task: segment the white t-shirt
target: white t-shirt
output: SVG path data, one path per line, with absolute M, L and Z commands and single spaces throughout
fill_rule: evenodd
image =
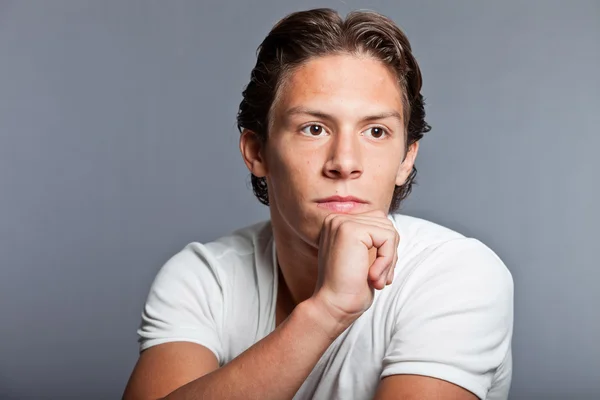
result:
M 512 376 L 513 276 L 495 253 L 479 241 L 423 219 L 395 214 L 389 216 L 401 236 L 393 284 L 376 293 L 372 306 L 347 329 L 327 350 L 297 393 L 295 399 L 372 399 L 382 377 L 398 374 L 414 374 L 434 377 L 454 383 L 472 392 L 481 399 L 495 400 L 507 399 Z M 221 367 L 274 330 L 278 280 L 275 245 L 270 222 L 266 221 L 242 229 L 208 244 L 190 243 L 163 266 L 153 282 L 142 315 L 142 322 L 138 332 L 141 351 L 155 345 L 175 341 L 195 342 L 209 348 L 216 356 Z

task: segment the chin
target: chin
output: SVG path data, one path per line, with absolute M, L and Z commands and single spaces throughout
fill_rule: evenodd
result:
M 288 207 L 284 210 L 279 209 L 274 203 L 270 204 L 271 221 L 273 228 L 278 230 L 279 233 L 283 235 L 284 240 L 295 241 L 299 239 L 312 247 L 318 248 L 318 244 L 321 228 L 326 214 L 321 213 L 302 207 Z

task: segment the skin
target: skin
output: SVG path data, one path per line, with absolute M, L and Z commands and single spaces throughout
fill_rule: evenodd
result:
M 248 168 L 255 176 L 267 178 L 272 226 L 277 245 L 279 266 L 293 304 L 298 304 L 312 295 L 317 281 L 319 235 L 326 217 L 331 212 L 318 207 L 315 200 L 334 195 L 353 195 L 369 202 L 354 213 L 378 210 L 384 216 L 390 206 L 395 185 L 403 185 L 411 171 L 418 149 L 418 142 L 412 146 L 406 155 L 404 123 L 401 118 L 403 108 L 400 89 L 392 72 L 377 60 L 346 55 L 322 57 L 311 61 L 296 70 L 285 84 L 278 102 L 273 108 L 272 127 L 266 146 L 262 149 L 251 131 L 244 131 L 240 143 L 241 150 Z M 364 118 L 385 113 L 394 113 L 398 115 L 372 120 L 363 120 Z
M 367 57 L 338 55 L 318 58 L 297 69 L 286 83 L 284 92 L 274 107 L 271 131 L 265 147 L 261 147 L 251 131 L 244 131 L 239 144 L 247 166 L 256 177 L 266 177 L 268 186 L 271 219 L 278 252 L 278 260 L 281 273 L 277 309 L 279 322 L 286 318 L 296 305 L 309 298 L 317 287 L 318 269 L 319 239 L 324 223 L 330 212 L 316 206 L 315 199 L 336 195 L 353 195 L 369 202 L 355 213 L 378 211 L 386 215 L 393 196 L 394 186 L 405 183 L 413 167 L 418 151 L 418 141 L 407 149 L 405 125 L 401 118 L 403 107 L 400 88 L 397 84 L 393 73 L 378 61 Z M 398 375 L 385 378 L 380 384 L 376 399 L 477 399 L 474 394 L 447 381 L 418 375 Z M 373 119 L 366 117 L 393 113 L 397 115 Z
M 405 148 L 405 123 L 401 120 L 402 110 L 401 93 L 394 76 L 383 64 L 370 58 L 336 54 L 311 60 L 293 72 L 283 86 L 277 102 L 272 109 L 271 131 L 264 147 L 253 132 L 245 130 L 240 137 L 240 150 L 248 168 L 255 176 L 267 178 L 272 226 L 277 246 L 280 286 L 277 303 L 277 326 L 275 330 L 220 369 L 214 354 L 200 345 L 178 342 L 155 346 L 142 353 L 124 394 L 124 399 L 144 399 L 162 397 L 169 399 L 216 398 L 223 399 L 280 399 L 293 397 L 323 353 L 335 339 L 372 304 L 374 290 L 383 288 L 392 281 L 399 237 L 387 216 L 395 185 L 403 184 L 411 172 L 418 149 L 418 144 Z M 396 375 L 381 380 L 376 399 L 477 399 L 474 395 L 458 386 L 439 379 L 414 375 Z M 366 201 L 361 207 L 345 212 L 336 212 L 320 207 L 316 200 L 334 195 L 354 196 Z M 375 114 L 381 117 L 364 119 Z

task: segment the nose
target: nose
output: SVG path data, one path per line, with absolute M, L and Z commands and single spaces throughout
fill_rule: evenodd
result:
M 358 135 L 341 133 L 335 136 L 331 142 L 326 163 L 324 164 L 323 171 L 325 176 L 335 179 L 355 179 L 361 176 L 363 172 L 360 143 Z

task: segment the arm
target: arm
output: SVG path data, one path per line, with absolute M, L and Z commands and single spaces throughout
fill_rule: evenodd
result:
M 183 386 L 166 396 L 168 400 L 206 398 L 233 399 L 273 399 L 292 398 L 327 348 L 344 329 L 343 325 L 323 322 L 331 319 L 315 300 L 310 299 L 298 305 L 289 317 L 277 329 L 226 365 Z
M 157 343 L 155 352 L 142 353 L 123 399 L 142 399 L 163 396 L 167 399 L 217 398 L 224 399 L 277 399 L 293 397 L 329 345 L 357 318 L 372 304 L 374 289 L 382 289 L 391 279 L 392 269 L 396 259 L 397 235 L 387 218 L 364 215 L 361 222 L 351 221 L 349 217 L 327 219 L 320 247 L 324 259 L 320 265 L 325 270 L 312 297 L 298 305 L 287 319 L 273 332 L 218 370 L 217 358 L 208 349 L 197 344 L 188 344 L 189 352 L 185 351 L 182 343 L 173 343 L 170 347 Z M 165 328 L 171 338 L 180 336 L 183 326 L 179 321 L 196 320 L 195 326 L 186 325 L 186 332 L 198 343 L 210 343 L 217 356 L 220 351 L 212 321 L 206 321 L 211 312 L 196 312 L 192 318 L 186 315 L 180 319 L 173 319 L 173 315 L 197 308 L 201 311 L 213 304 L 195 290 L 182 293 L 177 289 L 190 287 L 189 279 L 164 279 L 167 283 L 155 284 L 150 299 L 161 299 L 147 304 L 144 315 L 151 324 L 145 324 L 140 333 L 155 340 L 163 340 Z M 188 295 L 195 296 L 193 309 L 180 300 Z M 168 325 L 163 321 L 166 316 L 169 321 Z M 162 328 L 157 335 L 157 326 Z M 164 308 L 169 312 L 160 312 Z
M 396 317 L 395 329 L 383 361 L 384 368 L 376 399 L 381 400 L 404 399 L 468 399 L 485 398 L 493 383 L 497 385 L 495 390 L 507 390 L 511 368 L 506 362 L 510 353 L 513 321 L 513 281 L 509 271 L 495 254 L 480 242 L 472 239 L 458 239 L 441 245 L 407 280 L 397 300 L 402 306 Z
M 133 373 L 124 395 L 124 399 L 152 399 L 166 395 L 165 399 L 194 399 L 198 398 L 241 399 L 255 398 L 264 399 L 292 398 L 323 353 L 336 337 L 343 332 L 344 326 L 336 323 L 330 323 L 331 318 L 315 299 L 310 299 L 298 305 L 289 317 L 273 332 L 223 367 L 219 369 L 216 357 L 207 349 L 197 344 L 180 342 L 163 344 L 147 350 L 143 352 Z
M 418 400 L 433 399 L 440 400 L 444 399 L 451 400 L 478 400 L 477 396 L 463 388 L 447 381 L 426 376 L 412 375 L 394 375 L 384 378 L 379 385 L 375 400 L 391 400 L 395 399 L 410 400 Z
M 164 396 L 176 389 L 217 369 L 219 365 L 216 357 L 209 349 L 196 343 L 188 342 L 169 342 L 146 349 L 142 352 L 130 378 L 123 396 L 123 400 L 144 399 L 156 399 Z

